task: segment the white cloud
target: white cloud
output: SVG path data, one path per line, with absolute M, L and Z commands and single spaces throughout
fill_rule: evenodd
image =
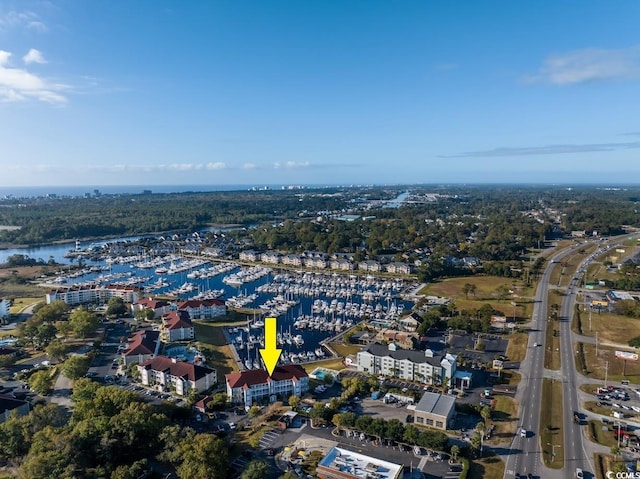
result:
M 47 63 L 47 62 L 42 54 L 39 50 L 31 48 L 29 51 L 23 58 L 24 63 L 27 64 L 35 63 L 42 64 Z
M 257 167 L 257 165 L 253 163 L 246 163 L 241 167 L 244 169 L 256 169 Z
M 312 166 L 310 162 L 306 161 L 304 162 L 300 162 L 288 161 L 284 163 L 276 162 L 273 164 L 273 168 L 276 169 L 284 168 L 288 169 L 299 168 L 305 168 L 310 167 Z
M 147 165 L 123 164 L 117 164 L 105 166 L 103 165 L 94 165 L 89 168 L 97 171 L 120 172 L 128 171 L 129 172 L 189 172 L 209 170 L 220 170 L 227 169 L 227 165 L 222 162 L 212 162 L 208 163 L 182 163 L 160 164 Z
M 216 162 L 214 163 L 207 163 L 206 168 L 208 170 L 217 170 L 224 169 L 226 168 L 226 164 L 222 162 Z
M 9 65 L 11 53 L 0 49 L 0 101 L 7 102 L 25 101 L 33 99 L 52 104 L 63 104 L 67 102 L 67 98 L 60 93 L 69 87 L 65 85 L 52 83 L 24 69 L 12 67 Z
M 551 56 L 545 61 L 538 74 L 525 77 L 523 81 L 527 83 L 547 83 L 559 85 L 567 85 L 591 82 L 619 80 L 633 80 L 640 79 L 640 46 L 635 46 L 623 49 L 605 49 L 593 48 L 578 50 Z
M 0 15 L 0 30 L 6 30 L 15 27 L 25 27 L 40 33 L 48 32 L 48 28 L 45 23 L 40 20 L 39 16 L 35 12 L 29 11 L 23 11 L 19 12 L 15 11 L 10 11 Z

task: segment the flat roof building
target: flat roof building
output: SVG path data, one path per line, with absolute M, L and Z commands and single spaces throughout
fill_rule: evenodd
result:
M 324 479 L 398 479 L 402 476 L 403 466 L 337 447 L 333 447 L 318 464 L 316 471 L 319 478 Z

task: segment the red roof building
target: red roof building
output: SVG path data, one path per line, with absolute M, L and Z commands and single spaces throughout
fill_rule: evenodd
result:
M 183 310 L 188 312 L 190 317 L 196 319 L 210 319 L 226 315 L 226 306 L 224 302 L 218 299 L 212 299 L 198 300 L 193 299 L 184 301 L 178 304 L 178 310 L 183 311 Z
M 142 384 L 147 386 L 151 386 L 163 391 L 175 391 L 175 393 L 182 396 L 186 396 L 192 388 L 200 392 L 204 391 L 214 386 L 217 381 L 217 375 L 215 370 L 207 367 L 196 365 L 164 356 L 157 356 L 138 365 Z
M 291 364 L 276 367 L 270 377 L 264 369 L 259 369 L 230 373 L 225 376 L 227 393 L 231 403 L 242 404 L 247 408 L 251 407 L 253 403 L 261 400 L 274 401 L 278 399 L 285 399 L 292 395 L 301 396 L 309 389 L 309 377 L 305 370 L 299 365 Z
M 188 312 L 183 310 L 174 311 L 164 314 L 162 318 L 162 338 L 165 342 L 182 341 L 186 341 L 195 339 L 195 331 Z
M 140 330 L 142 331 L 135 332 L 129 339 L 129 344 L 122 354 L 125 364 L 129 364 L 133 362 L 141 363 L 157 356 L 160 344 L 159 338 L 160 333 L 157 331 Z

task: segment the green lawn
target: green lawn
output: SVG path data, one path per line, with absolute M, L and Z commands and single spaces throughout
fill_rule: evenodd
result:
M 239 370 L 238 364 L 234 359 L 223 331 L 223 325 L 218 323 L 213 323 L 194 321 L 195 335 L 200 347 L 209 351 L 209 355 L 213 359 L 209 361 L 208 366 L 217 370 L 218 378 L 222 378 L 225 374 Z
M 552 454 L 552 445 L 563 445 L 563 428 L 562 430 L 563 419 L 562 396 L 563 398 L 562 383 L 554 380 L 544 379 L 543 382 L 542 403 L 539 430 L 544 463 L 548 467 L 558 469 L 563 468 L 564 464 L 563 447 L 555 448 L 555 458 Z

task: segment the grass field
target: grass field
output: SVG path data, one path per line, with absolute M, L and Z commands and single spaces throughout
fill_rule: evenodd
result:
M 605 363 L 608 362 L 607 380 L 613 382 L 625 379 L 635 384 L 640 384 L 640 361 L 626 361 L 626 370 L 623 376 L 623 369 L 625 368 L 624 361 L 615 357 L 615 348 L 600 346 L 598 348 L 598 355 L 596 358 L 595 345 L 591 344 L 582 344 L 588 372 L 587 377 L 597 379 L 604 379 L 605 375 Z
M 582 335 L 594 337 L 597 331 L 599 340 L 609 342 L 626 346 L 632 337 L 640 336 L 640 319 L 604 312 L 600 313 L 596 311 L 591 313 L 591 322 L 589 319 L 589 311 L 581 311 Z M 589 327 L 590 321 L 591 323 L 591 331 Z
M 312 371 L 318 367 L 323 367 L 329 369 L 337 370 L 339 371 L 345 368 L 342 358 L 336 358 L 334 359 L 330 359 L 302 365 L 305 370 L 308 373 Z
M 561 366 L 561 360 L 559 348 L 560 346 L 560 337 L 553 335 L 554 329 L 559 330 L 559 326 L 557 322 L 553 321 L 547 321 L 546 337 L 545 346 L 544 367 L 553 370 L 560 370 Z
M 508 380 L 507 381 L 507 385 L 512 386 L 516 386 L 520 383 L 521 379 L 521 374 L 517 372 L 513 371 L 509 371 L 507 372 L 503 371 L 502 374 L 503 378 Z
M 541 412 L 539 429 L 540 433 L 540 442 L 543 453 L 544 464 L 551 468 L 557 469 L 561 469 L 564 464 L 563 447 L 556 448 L 556 457 L 552 456 L 552 445 L 563 445 L 563 408 L 558 406 L 562 404 L 562 383 L 558 381 L 548 379 L 544 379 L 543 383 Z
M 583 405 L 585 409 L 596 414 L 600 414 L 605 416 L 609 416 L 611 412 L 611 409 L 600 406 L 597 405 L 597 401 L 586 401 Z
M 597 249 L 597 245 L 589 245 L 582 248 L 576 252 L 564 258 L 561 264 L 562 276 L 560 280 L 560 286 L 564 287 L 568 286 L 579 265 L 586 257 Z
M 346 345 L 342 343 L 330 343 L 330 345 L 341 357 L 346 357 L 350 355 L 354 355 L 361 351 L 363 347 L 358 345 Z
M 534 291 L 531 286 L 526 286 L 523 281 L 510 278 L 477 275 L 477 276 L 450 278 L 435 282 L 428 285 L 419 292 L 422 294 L 438 296 L 454 299 L 458 310 L 477 309 L 488 303 L 494 308 L 510 318 L 514 316 L 514 308 L 510 302 L 516 300 L 518 305 L 515 311 L 516 319 L 530 318 L 533 306 L 531 300 Z M 515 293 L 504 300 L 500 301 L 496 289 L 502 285 Z M 476 286 L 476 293 L 465 296 L 462 289 L 466 283 Z
M 518 407 L 518 403 L 512 397 L 497 395 L 495 397 L 496 403 L 492 413 L 492 421 L 495 426 L 495 429 L 492 438 L 489 442 L 491 444 L 498 443 L 513 437 L 516 432 L 518 419 L 517 415 Z
M 509 342 L 506 351 L 506 356 L 509 361 L 520 361 L 524 360 L 526 354 L 526 350 L 528 341 L 528 335 L 525 333 L 513 333 L 508 336 Z
M 197 340 L 204 349 L 208 349 L 213 359 L 209 362 L 208 366 L 217 369 L 218 378 L 222 378 L 225 374 L 239 370 L 238 366 L 232 355 L 231 350 L 224 335 L 221 324 L 194 321 L 195 333 Z
M 471 461 L 467 477 L 470 478 L 497 479 L 501 479 L 504 477 L 505 469 L 505 465 L 503 461 L 496 456 L 480 459 L 475 459 Z
M 617 441 L 614 437 L 614 434 L 612 430 L 603 431 L 603 426 L 605 426 L 602 422 L 593 420 L 588 421 L 587 429 L 589 438 L 591 441 L 604 446 L 609 447 L 617 445 Z
M 41 297 L 20 297 L 14 299 L 10 308 L 10 314 L 18 314 L 25 308 L 35 303 L 42 302 L 44 301 L 44 297 L 40 296 Z

